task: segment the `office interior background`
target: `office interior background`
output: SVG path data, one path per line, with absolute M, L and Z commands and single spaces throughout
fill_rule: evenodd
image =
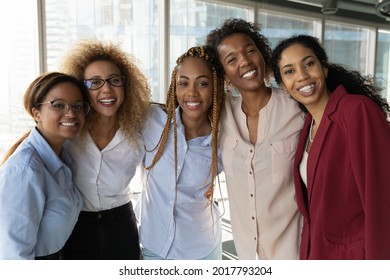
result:
M 76 41 L 83 38 L 95 38 L 111 41 L 119 44 L 136 58 L 140 67 L 149 80 L 154 101 L 164 102 L 173 66 L 177 57 L 191 46 L 204 43 L 206 34 L 211 30 L 217 27 L 227 18 L 236 17 L 260 23 L 264 35 L 268 37 L 273 47 L 280 40 L 294 34 L 303 33 L 313 35 L 320 38 L 332 62 L 339 63 L 364 74 L 373 76 L 383 88 L 383 96 L 390 100 L 390 58 L 390 0 L 314 0 L 310 1 L 284 0 L 261 0 L 255 1 L 239 0 L 70 0 L 17 0 L 6 3 L 8 7 L 0 10 L 0 25 L 2 40 L 0 47 L 0 89 L 1 93 L 0 112 L 0 156 L 25 132 L 35 126 L 30 117 L 24 110 L 22 103 L 23 93 L 31 81 L 41 72 L 57 70 L 59 60 L 66 50 Z

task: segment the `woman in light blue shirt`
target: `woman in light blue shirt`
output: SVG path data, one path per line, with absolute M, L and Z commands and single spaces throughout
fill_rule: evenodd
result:
M 54 72 L 43 74 L 33 81 L 24 95 L 24 106 L 36 123 L 36 127 L 22 137 L 7 153 L 0 168 L 0 259 L 61 259 L 61 251 L 73 229 L 82 206 L 81 196 L 72 182 L 72 172 L 67 165 L 71 164 L 69 156 L 62 148 L 65 141 L 77 135 L 84 125 L 84 117 L 89 111 L 87 91 L 83 84 L 73 77 L 61 73 Z
M 193 47 L 177 59 L 177 64 L 172 74 L 172 79 L 165 106 L 152 105 L 151 115 L 143 135 L 146 154 L 144 160 L 144 180 L 145 184 L 137 207 L 140 238 L 143 249 L 144 259 L 222 259 L 220 213 L 212 197 L 215 177 L 222 171 L 221 161 L 217 143 L 219 117 L 223 100 L 223 81 L 213 65 L 213 58 L 205 47 Z

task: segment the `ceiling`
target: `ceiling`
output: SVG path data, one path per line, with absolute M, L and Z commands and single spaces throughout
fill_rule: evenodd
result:
M 284 7 L 308 11 L 326 15 L 326 14 L 339 16 L 354 19 L 362 20 L 373 23 L 384 24 L 390 24 L 390 0 L 258 0 L 255 2 L 266 3 Z M 377 6 L 381 6 L 381 13 L 378 12 Z M 338 9 L 332 9 L 336 7 Z

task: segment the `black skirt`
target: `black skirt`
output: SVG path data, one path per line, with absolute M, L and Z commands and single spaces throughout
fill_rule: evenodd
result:
M 81 260 L 139 260 L 141 255 L 139 240 L 137 224 L 131 201 L 121 206 L 108 210 L 93 212 L 81 211 L 79 218 L 73 231 L 63 250 L 64 255 L 64 259 Z

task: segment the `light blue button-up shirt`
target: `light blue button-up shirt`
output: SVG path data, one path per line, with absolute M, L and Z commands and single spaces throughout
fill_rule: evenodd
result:
M 37 256 L 43 256 L 55 253 L 62 249 L 70 235 L 75 225 L 82 206 L 82 199 L 80 194 L 76 189 L 72 181 L 72 172 L 65 163 L 69 164 L 70 157 L 63 150 L 60 159 L 41 135 L 37 129 L 33 129 L 30 134 L 0 169 L 0 259 L 33 259 Z
M 199 259 L 211 253 L 221 241 L 221 233 L 220 212 L 214 202 L 212 212 L 205 195 L 211 181 L 210 167 L 211 163 L 211 135 L 200 137 L 186 141 L 185 136 L 185 129 L 181 121 L 179 109 L 176 113 L 177 120 L 178 176 L 177 187 L 175 183 L 173 131 L 173 125 L 162 157 L 149 173 L 144 171 L 144 187 L 137 206 L 138 217 L 140 225 L 139 229 L 141 242 L 144 247 L 163 258 L 168 259 Z M 143 134 L 146 150 L 144 161 L 146 166 L 150 165 L 157 151 L 155 147 L 159 140 L 166 121 L 167 115 L 159 106 L 152 106 L 150 120 Z M 219 156 L 219 171 L 222 171 L 221 159 Z

